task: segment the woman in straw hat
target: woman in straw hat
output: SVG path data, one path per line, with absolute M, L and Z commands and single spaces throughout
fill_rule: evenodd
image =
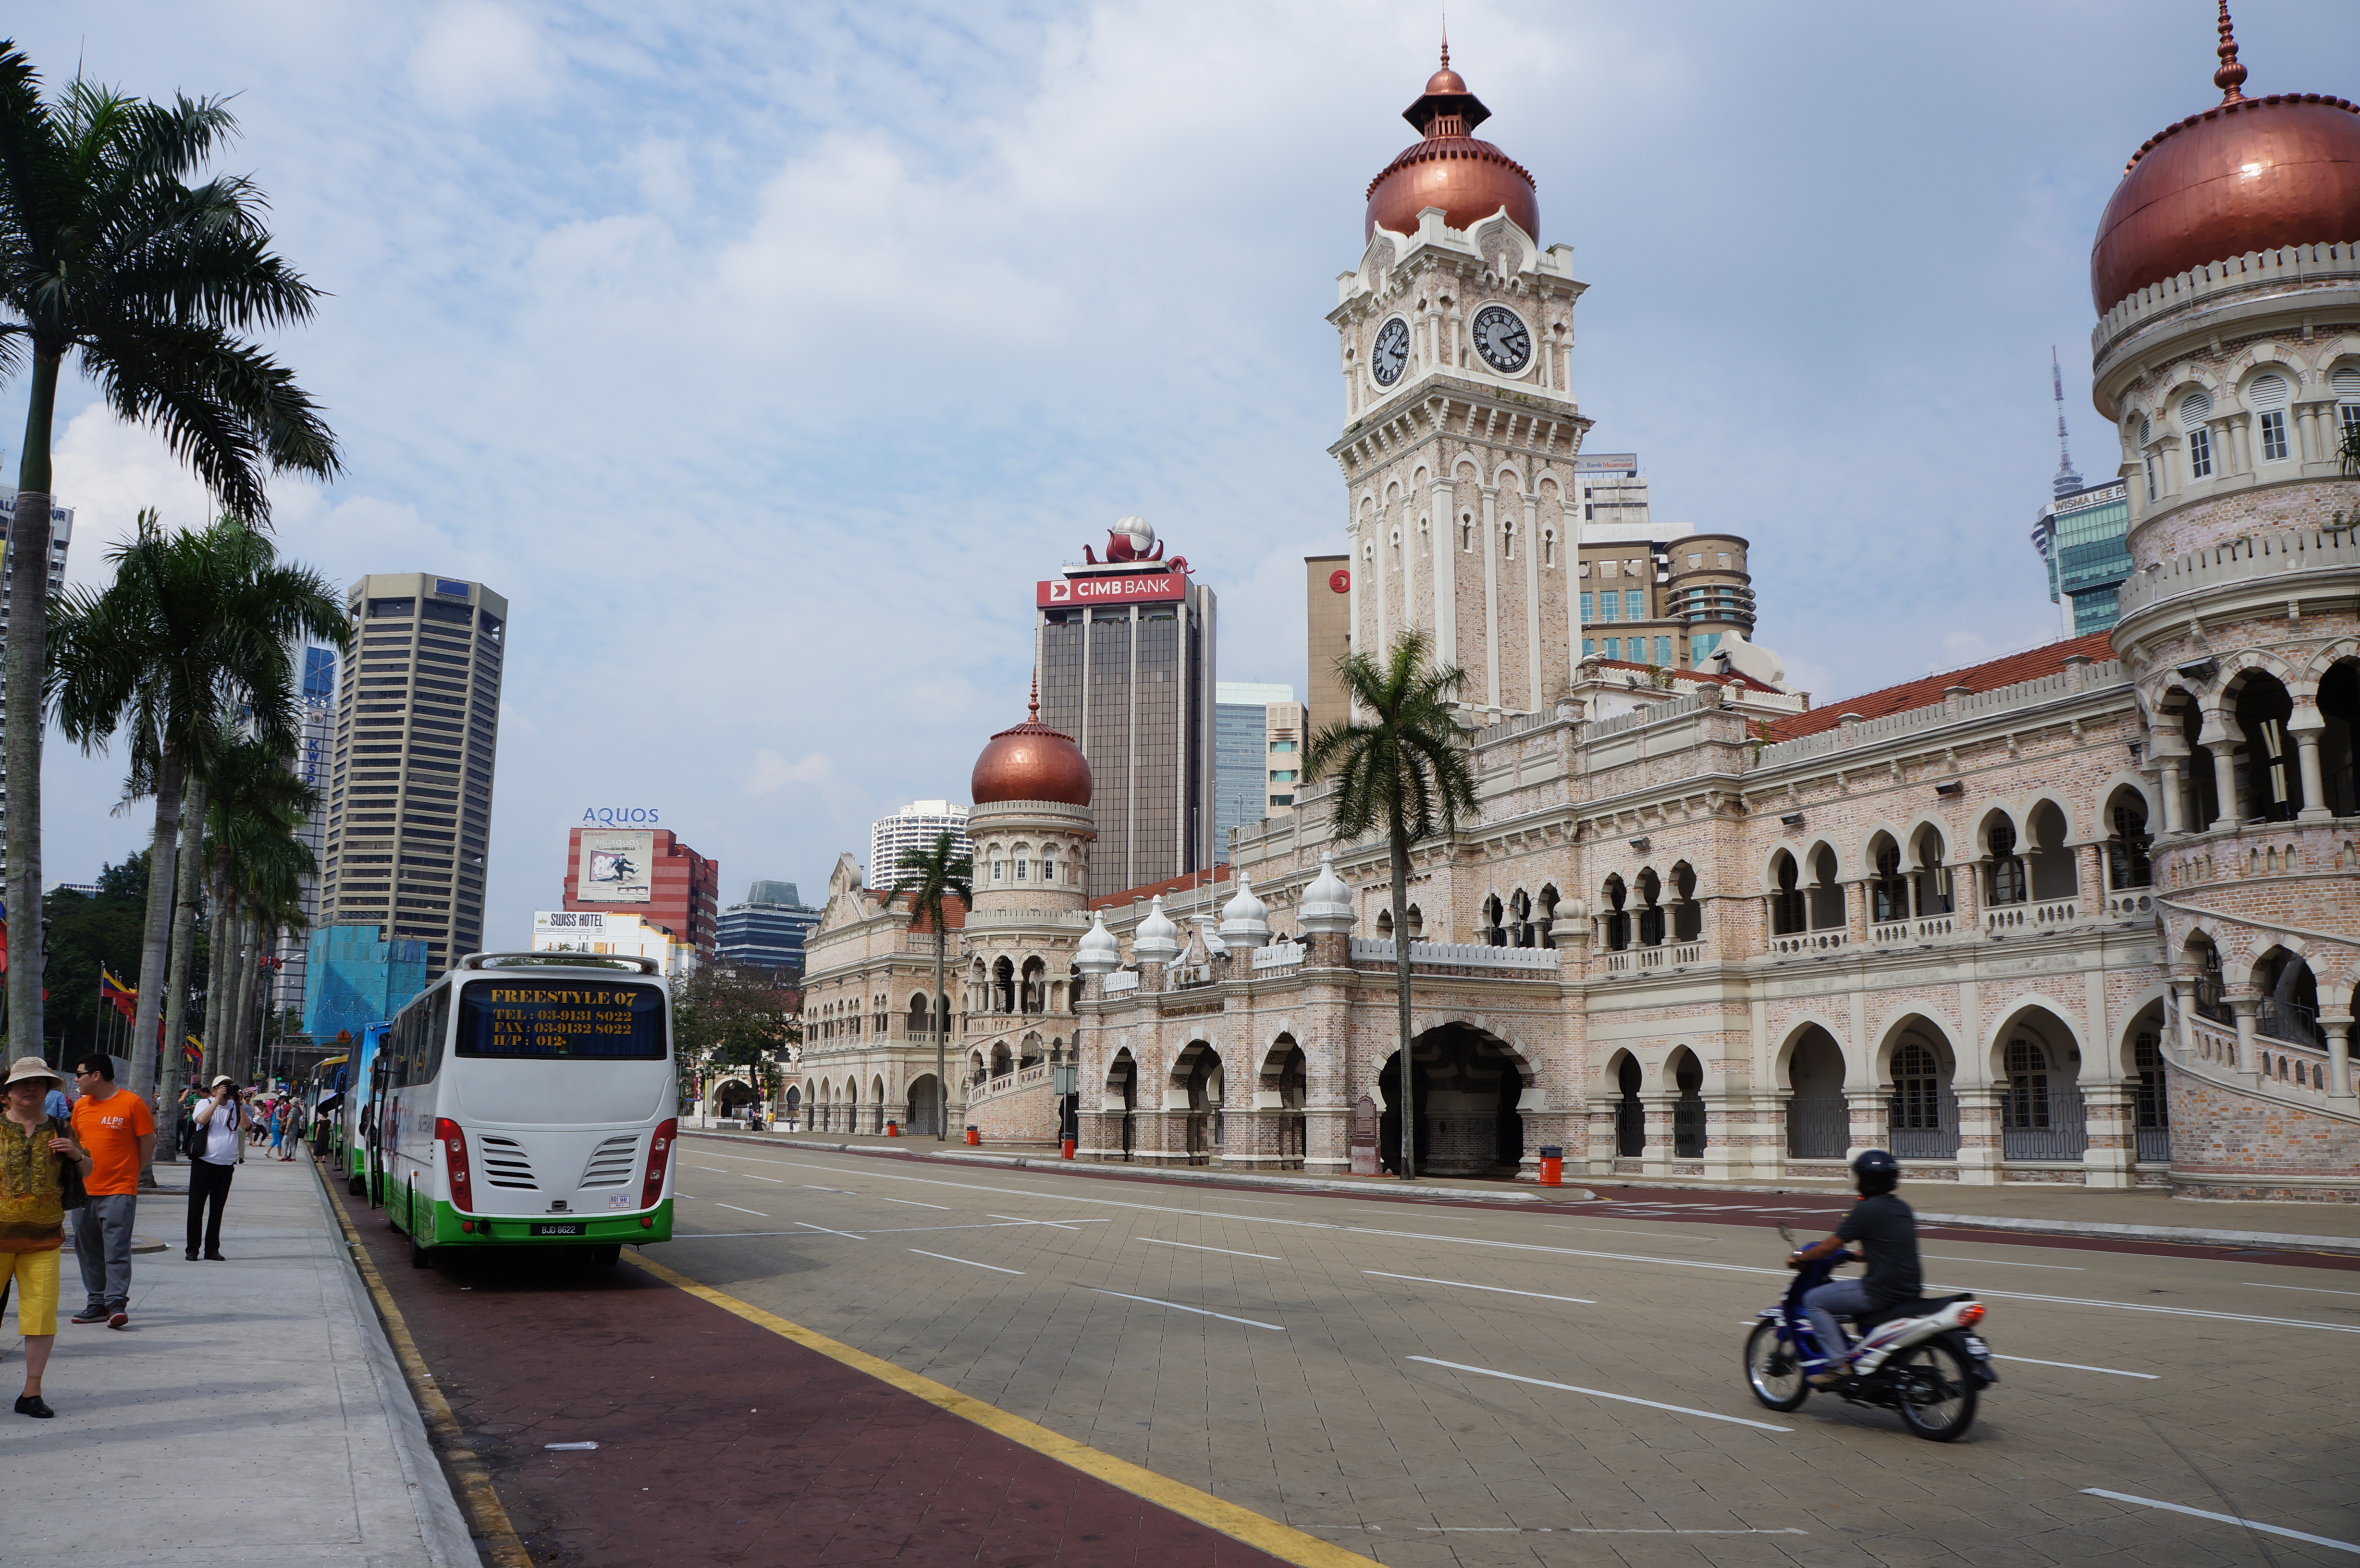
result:
M 54 1413 L 41 1397 L 42 1375 L 54 1343 L 63 1232 L 63 1161 L 71 1159 L 86 1177 L 93 1158 L 79 1146 L 67 1126 L 47 1116 L 44 1102 L 64 1081 L 39 1058 L 27 1056 L 13 1062 L 0 1097 L 0 1278 L 16 1285 L 19 1327 L 25 1339 L 26 1381 L 15 1412 L 45 1420 Z

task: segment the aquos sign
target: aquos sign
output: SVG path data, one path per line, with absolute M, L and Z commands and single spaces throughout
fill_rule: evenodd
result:
M 592 807 L 585 809 L 578 824 L 585 827 L 619 828 L 626 827 L 652 827 L 660 825 L 659 808 L 634 808 Z
M 1140 575 L 1092 575 L 1036 582 L 1036 607 L 1175 602 L 1185 599 L 1188 577 L 1184 570 Z

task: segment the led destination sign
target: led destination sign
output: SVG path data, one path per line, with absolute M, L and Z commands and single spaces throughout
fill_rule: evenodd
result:
M 1037 582 L 1036 586 L 1036 608 L 1076 604 L 1109 604 L 1181 601 L 1186 593 L 1187 573 L 1184 571 L 1167 571 L 1141 575 L 1091 575 Z

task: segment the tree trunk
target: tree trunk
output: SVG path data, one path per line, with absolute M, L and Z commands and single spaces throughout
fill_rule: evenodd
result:
M 1403 1180 L 1414 1180 L 1416 1173 L 1415 1139 L 1417 1124 L 1414 1101 L 1412 1057 L 1412 1005 L 1410 933 L 1406 912 L 1406 884 L 1408 866 L 1408 842 L 1397 817 L 1391 829 L 1390 862 L 1394 939 L 1399 1040 L 1401 1127 L 1400 1162 Z
M 14 953 L 5 976 L 10 1059 L 43 1054 L 41 811 L 40 796 L 47 602 L 52 531 L 50 442 L 60 358 L 35 351 L 14 521 L 9 530 L 7 566 L 12 618 L 5 651 L 5 742 L 0 742 L 6 779 L 5 850 L 6 869 L 5 902 L 14 920 Z
M 249 1052 L 254 1024 L 254 1011 L 259 982 L 259 953 L 265 928 L 258 913 L 249 913 L 246 921 L 246 935 L 239 950 L 235 1007 L 233 1026 L 224 1029 L 222 1053 L 216 1072 L 239 1075 L 239 1063 Z
M 199 1070 L 206 1081 L 216 1072 L 222 1028 L 226 1019 L 231 993 L 231 960 L 235 949 L 240 922 L 226 891 L 226 866 L 219 852 L 208 888 L 211 912 L 208 927 L 210 936 L 204 1013 L 198 1031 L 202 1048 Z
M 947 1137 L 948 1101 L 946 1072 L 946 1048 L 947 1018 L 942 1015 L 946 1011 L 943 994 L 945 977 L 945 913 L 938 913 L 934 922 L 934 993 L 928 1006 L 929 1021 L 936 1035 L 936 1130 L 938 1142 L 945 1141 Z
M 160 1122 L 177 1099 L 181 1075 L 181 1042 L 185 1030 L 186 996 L 196 914 L 202 897 L 202 857 L 206 787 L 203 779 L 191 776 L 185 783 L 171 943 L 163 1016 L 163 1041 L 156 1109 Z M 177 1161 L 177 1150 L 167 1150 L 159 1138 L 158 1153 Z M 153 1041 L 141 1042 L 141 1049 L 156 1049 Z
M 177 753 L 168 745 L 159 762 L 144 928 L 132 1037 L 135 1041 L 155 1041 L 165 996 L 182 801 L 183 766 Z M 158 1061 L 152 1052 L 133 1050 L 132 1092 L 152 1100 L 158 1086 Z

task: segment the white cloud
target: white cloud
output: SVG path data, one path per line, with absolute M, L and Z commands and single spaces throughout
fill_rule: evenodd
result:
M 813 754 L 792 761 L 772 749 L 763 748 L 757 752 L 741 792 L 750 797 L 774 793 L 790 783 L 829 787 L 841 783 L 842 775 L 831 759 L 821 754 Z
M 431 13 L 408 60 L 410 78 L 420 98 L 431 107 L 453 117 L 467 117 L 512 103 L 538 106 L 549 102 L 552 88 L 546 49 L 531 24 L 511 8 L 484 0 L 445 0 Z

